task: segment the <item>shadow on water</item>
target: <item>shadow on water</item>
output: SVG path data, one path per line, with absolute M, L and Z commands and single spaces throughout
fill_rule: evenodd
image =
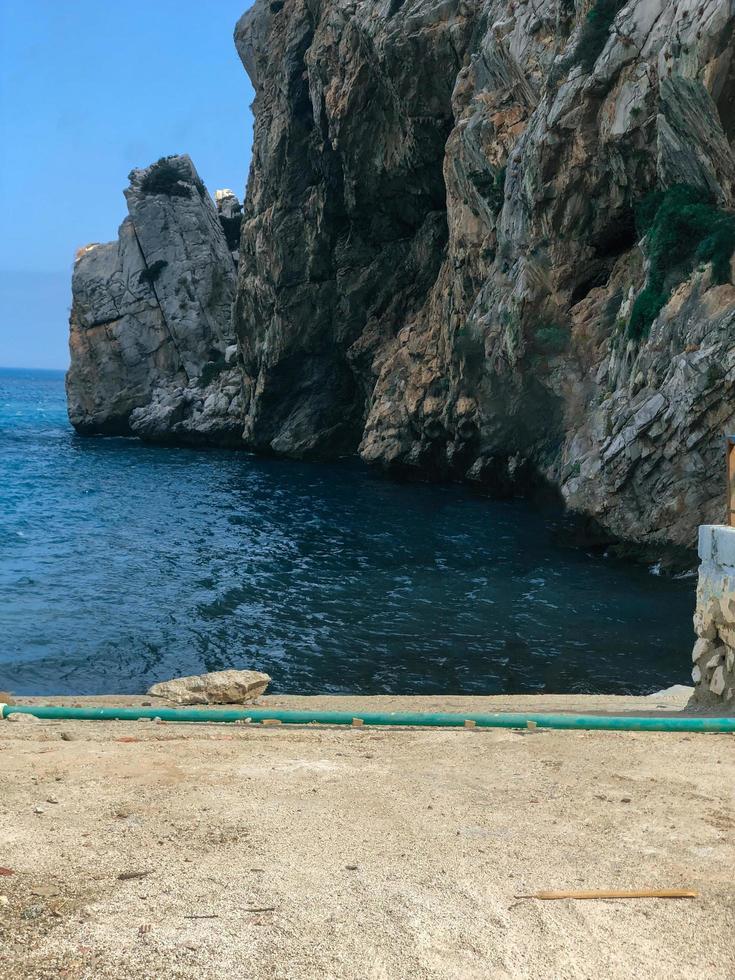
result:
M 644 569 L 560 547 L 553 541 L 564 516 L 519 502 L 488 502 L 456 487 L 393 484 L 355 462 L 315 465 L 255 458 L 245 453 L 147 446 L 130 439 L 81 439 L 67 427 L 62 376 L 0 372 L 0 622 L 4 643 L 0 659 L 0 685 L 22 693 L 133 693 L 162 677 L 232 666 L 257 666 L 273 674 L 275 690 L 284 692 L 445 693 L 549 691 L 644 692 L 687 679 L 694 583 L 654 577 Z

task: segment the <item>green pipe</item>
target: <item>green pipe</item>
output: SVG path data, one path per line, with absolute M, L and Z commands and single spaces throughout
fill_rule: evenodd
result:
M 375 712 L 293 711 L 258 709 L 127 708 L 123 707 L 81 708 L 50 706 L 30 706 L 0 705 L 0 719 L 15 713 L 29 714 L 41 719 L 90 720 L 119 720 L 158 719 L 168 722 L 232 722 L 249 720 L 254 723 L 273 722 L 296 725 L 346 725 L 361 724 L 379 726 L 432 727 L 532 728 L 635 731 L 735 733 L 735 718 L 689 717 L 636 717 L 595 715 L 500 713 L 496 714 L 470 713 Z

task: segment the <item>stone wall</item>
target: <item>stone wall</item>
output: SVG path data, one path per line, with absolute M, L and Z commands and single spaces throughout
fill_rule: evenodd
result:
M 697 592 L 697 605 L 694 620 L 697 637 L 692 656 L 694 663 L 692 677 L 695 687 L 695 700 L 703 704 L 724 705 L 735 711 L 735 528 L 717 525 L 702 525 L 699 534 L 699 555 L 701 561 Z

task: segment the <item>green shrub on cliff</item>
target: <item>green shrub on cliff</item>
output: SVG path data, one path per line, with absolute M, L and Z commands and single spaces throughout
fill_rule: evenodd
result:
M 588 13 L 581 31 L 574 53 L 574 60 L 587 71 L 591 71 L 595 63 L 605 46 L 615 17 L 619 10 L 623 7 L 626 0 L 598 0 Z
M 164 194 L 171 197 L 189 197 L 191 193 L 190 186 L 187 182 L 187 175 L 182 175 L 181 171 L 171 161 L 174 157 L 163 157 L 151 166 L 139 186 L 144 193 L 157 194 Z M 192 180 L 201 197 L 206 192 L 202 181 L 197 177 Z
M 533 330 L 533 346 L 540 352 L 549 355 L 555 355 L 563 353 L 568 349 L 570 341 L 569 332 L 557 324 L 553 323 L 544 323 L 536 326 Z
M 503 166 L 494 173 L 490 171 L 472 171 L 468 175 L 480 194 L 484 197 L 493 213 L 498 214 L 503 207 L 505 182 L 507 167 Z
M 490 204 L 495 214 L 499 213 L 503 206 L 505 193 L 505 183 L 507 170 L 507 166 L 502 166 L 495 175 L 493 182 L 491 194 Z
M 158 278 L 163 269 L 168 265 L 167 260 L 157 260 L 148 267 L 139 273 L 139 283 L 147 283 L 152 285 Z
M 224 355 L 219 355 L 216 359 L 208 362 L 204 365 L 198 379 L 198 385 L 201 387 L 206 387 L 210 384 L 226 370 L 227 366 Z
M 730 281 L 730 261 L 735 249 L 735 215 L 721 210 L 711 201 L 705 192 L 688 185 L 674 185 L 666 190 L 652 192 L 641 203 L 636 212 L 636 227 L 639 235 L 645 236 L 645 250 L 649 260 L 649 272 L 645 288 L 636 299 L 628 326 L 628 335 L 636 340 L 646 336 L 654 320 L 667 301 L 670 293 L 672 274 L 688 275 L 696 261 L 712 262 L 714 282 L 721 283 Z
M 623 7 L 626 0 L 596 0 L 586 16 L 573 49 L 557 60 L 552 67 L 549 74 L 549 84 L 555 88 L 575 65 L 579 65 L 587 72 L 591 71 L 608 40 L 610 29 L 619 10 Z M 575 3 L 565 1 L 560 10 L 561 16 L 573 17 L 575 13 Z

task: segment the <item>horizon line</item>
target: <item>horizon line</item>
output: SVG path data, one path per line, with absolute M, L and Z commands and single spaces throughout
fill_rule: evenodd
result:
M 69 365 L 62 367 L 42 367 L 23 365 L 0 365 L 0 371 L 30 371 L 65 372 L 69 369 Z

